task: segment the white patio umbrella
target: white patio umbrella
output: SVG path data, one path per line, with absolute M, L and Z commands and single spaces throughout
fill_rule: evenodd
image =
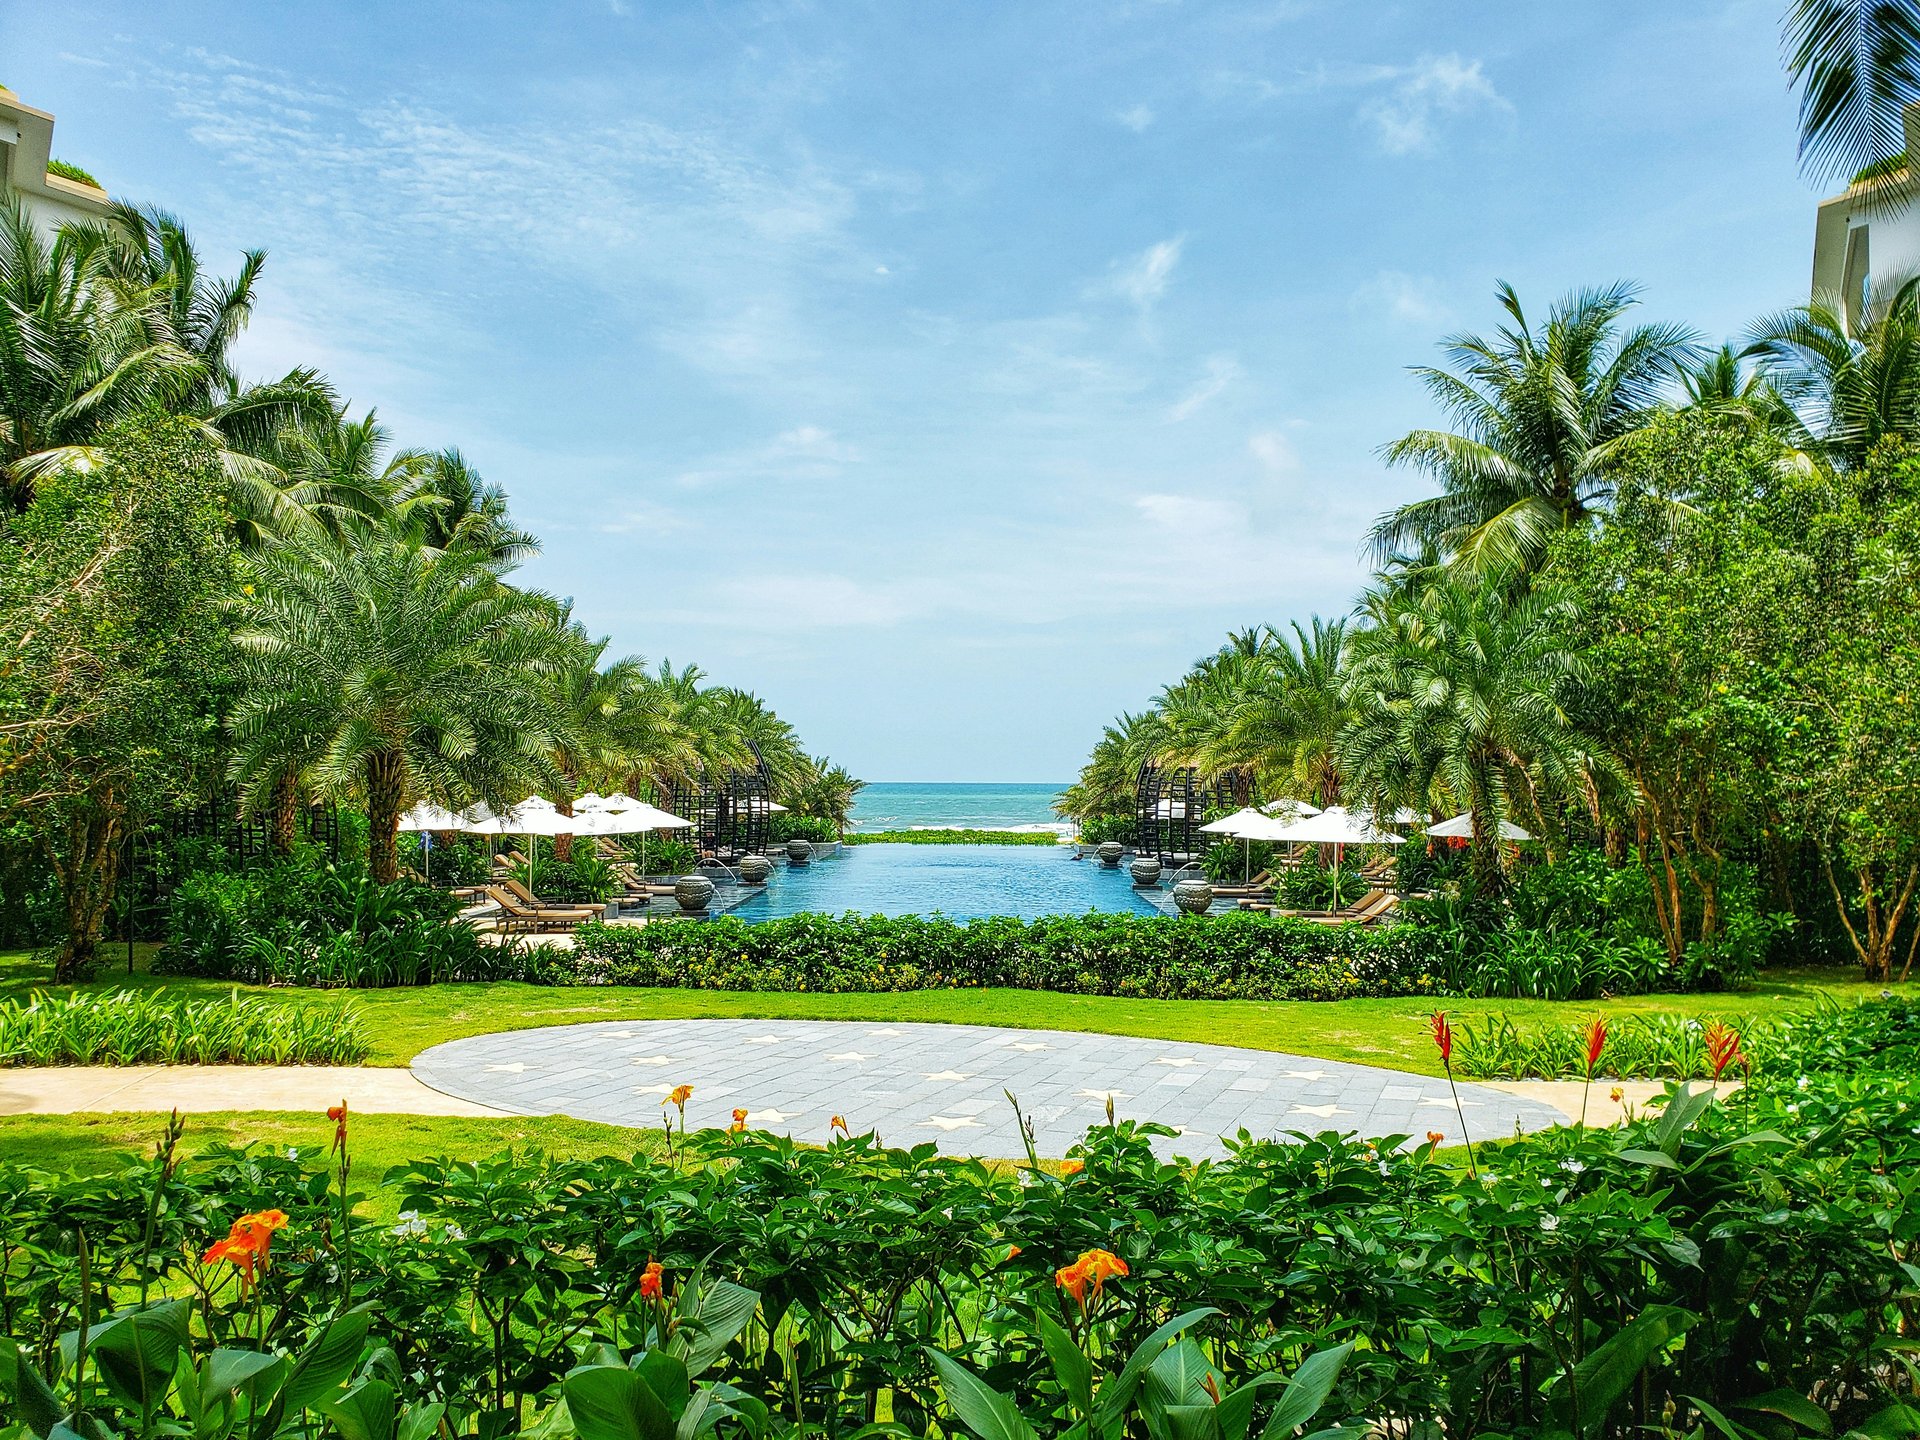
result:
M 417 832 L 423 834 L 424 865 L 427 882 L 431 884 L 431 861 L 432 833 L 459 830 L 463 828 L 462 817 L 456 813 L 424 801 L 401 815 L 398 829 L 404 832 Z
M 1472 812 L 1467 812 L 1429 827 L 1425 832 L 1430 836 L 1438 838 L 1472 838 Z M 1503 819 L 1498 824 L 1499 839 L 1516 842 L 1528 841 L 1533 838 L 1528 831 Z
M 1244 807 L 1232 814 L 1199 827 L 1201 833 L 1218 834 L 1243 839 L 1243 881 L 1250 876 L 1250 849 L 1253 839 L 1262 838 L 1282 823 L 1252 807 Z
M 1263 809 L 1266 814 L 1282 816 L 1289 820 L 1307 817 L 1321 813 L 1319 808 L 1305 801 L 1287 797 L 1282 798 L 1268 803 Z
M 1335 847 L 1334 886 L 1338 896 L 1338 877 L 1343 850 L 1346 845 L 1395 845 L 1405 843 L 1403 837 L 1378 828 L 1372 816 L 1364 812 L 1351 812 L 1340 806 L 1332 806 L 1313 816 L 1283 827 L 1275 837 L 1291 843 L 1331 844 Z
M 643 836 L 640 856 L 643 872 L 645 864 L 645 834 L 655 830 L 691 828 L 694 823 L 626 794 L 618 792 L 610 796 L 595 796 L 593 806 L 585 805 L 586 796 L 575 804 L 576 817 L 582 820 L 585 827 L 573 833 L 596 835 L 638 834 Z
M 564 815 L 550 802 L 536 794 L 502 812 L 496 813 L 484 805 L 476 807 L 464 817 L 465 822 L 460 828 L 470 833 L 532 837 L 583 833 L 584 817 Z M 529 888 L 533 888 L 538 848 L 529 845 Z

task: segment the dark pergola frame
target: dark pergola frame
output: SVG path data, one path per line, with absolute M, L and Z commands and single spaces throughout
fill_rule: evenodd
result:
M 751 766 L 712 777 L 704 773 L 669 785 L 665 806 L 671 813 L 695 823 L 689 835 L 697 844 L 702 864 L 736 865 L 745 855 L 763 853 L 770 839 L 771 774 L 756 746 Z
M 1198 862 L 1209 847 L 1210 837 L 1200 832 L 1210 809 L 1229 809 L 1234 791 L 1229 776 L 1207 783 L 1195 767 L 1163 768 L 1151 762 L 1141 764 L 1136 783 L 1136 853 L 1158 858 L 1164 866 L 1175 867 Z

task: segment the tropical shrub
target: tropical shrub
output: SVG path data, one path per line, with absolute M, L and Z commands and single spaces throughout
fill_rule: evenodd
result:
M 1004 917 L 959 922 L 940 917 L 805 914 L 753 924 L 725 915 L 707 923 L 644 926 L 584 925 L 576 934 L 571 963 L 578 978 L 606 983 L 747 991 L 880 992 L 962 987 L 1013 987 L 1074 993 L 1161 998 L 1327 999 L 1428 993 L 1436 989 L 1419 933 L 1407 926 L 1380 930 L 1327 926 L 1238 912 L 1200 918 L 1097 913 L 1026 920 Z
M 687 873 L 697 868 L 700 856 L 696 845 L 689 841 L 649 836 L 643 848 L 638 842 L 630 844 L 628 852 L 636 864 L 643 864 L 646 875 L 678 875 Z
M 771 815 L 768 824 L 769 844 L 779 845 L 796 838 L 822 844 L 830 843 L 841 838 L 838 829 L 830 819 L 788 812 Z
M 0 1001 L 0 1066 L 183 1064 L 352 1064 L 364 1059 L 369 1049 L 357 1011 L 350 1006 L 280 1005 L 236 994 L 226 1001 L 179 999 L 160 993 L 122 990 L 116 993 L 33 994 L 27 1001 Z
M 527 1150 L 475 1162 L 420 1160 L 383 1177 L 398 1223 L 368 1224 L 342 1202 L 360 1190 L 344 1114 L 334 1155 L 290 1156 L 263 1146 L 181 1154 L 177 1130 L 121 1172 L 75 1180 L 0 1166 L 0 1245 L 10 1262 L 0 1298 L 0 1436 L 200 1433 L 412 1439 L 527 1433 L 595 1440 L 667 1440 L 689 1412 L 727 1436 L 974 1434 L 992 1440 L 1287 1436 L 1306 1421 L 1391 1436 L 1910 1435 L 1920 1423 L 1905 1340 L 1917 1218 L 1909 1175 L 1920 1171 L 1920 1011 L 1872 1004 L 1787 1037 L 1782 1062 L 1724 1101 L 1682 1090 L 1616 1128 L 1569 1127 L 1474 1149 L 1466 1167 L 1443 1163 L 1442 1137 L 1238 1136 L 1225 1160 L 1196 1168 L 1157 1159 L 1172 1132 L 1132 1121 L 1094 1127 L 1063 1166 L 996 1167 L 821 1131 L 819 1148 L 756 1132 L 687 1135 L 676 1157 L 557 1161 Z M 221 1424 L 208 1433 L 187 1422 L 211 1403 Z
M 1110 814 L 1090 817 L 1080 822 L 1077 837 L 1082 844 L 1096 845 L 1113 839 L 1128 845 L 1133 844 L 1138 835 L 1138 821 L 1130 814 Z
M 168 942 L 153 962 L 155 973 L 195 975 L 256 983 L 332 987 L 384 987 L 460 980 L 539 979 L 550 974 L 547 960 L 527 947 L 487 937 L 454 918 L 459 902 L 447 893 L 403 878 L 384 886 L 373 883 L 364 869 L 320 864 L 298 857 L 238 871 L 202 871 L 184 880 L 171 901 Z

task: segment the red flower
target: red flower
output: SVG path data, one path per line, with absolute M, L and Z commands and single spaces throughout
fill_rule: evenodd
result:
M 1747 1060 L 1742 1052 L 1740 1035 L 1720 1021 L 1715 1021 L 1709 1024 L 1705 1033 L 1705 1043 L 1713 1080 L 1718 1082 L 1726 1069 L 1736 1062 L 1744 1064 Z
M 1432 1036 L 1441 1055 L 1444 1064 L 1450 1071 L 1450 1061 L 1453 1038 L 1450 1025 L 1444 1011 L 1435 1011 L 1431 1018 L 1430 1024 Z
M 1607 1030 L 1605 1019 L 1601 1016 L 1595 1016 L 1586 1028 L 1585 1041 L 1586 1066 L 1589 1079 L 1606 1042 Z
M 659 1299 L 663 1292 L 663 1267 L 657 1262 L 650 1261 L 645 1268 L 640 1282 L 639 1293 L 642 1299 Z
M 338 1106 L 330 1107 L 326 1113 L 326 1118 L 335 1122 L 336 1127 L 333 1147 L 335 1151 L 343 1150 L 347 1143 L 347 1127 L 348 1111 L 347 1102 L 343 1099 Z

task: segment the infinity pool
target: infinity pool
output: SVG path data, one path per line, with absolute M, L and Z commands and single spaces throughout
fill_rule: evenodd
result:
M 1134 890 L 1125 868 L 1108 870 L 1091 859 L 1075 861 L 1071 846 L 1031 846 L 870 844 L 844 847 L 837 855 L 796 870 L 777 865 L 766 887 L 727 912 L 750 922 L 807 912 L 897 915 L 940 913 L 955 920 L 1005 915 L 1026 918 L 1097 911 L 1160 914 L 1154 903 Z

